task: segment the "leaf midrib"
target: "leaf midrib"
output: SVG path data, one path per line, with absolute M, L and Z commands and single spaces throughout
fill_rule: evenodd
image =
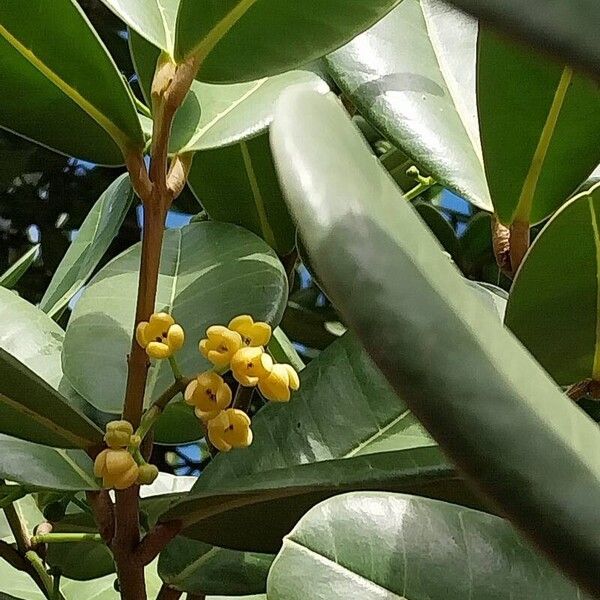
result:
M 316 557 L 318 561 L 326 564 L 330 570 L 335 570 L 349 574 L 350 577 L 363 581 L 374 589 L 384 592 L 387 600 L 410 600 L 405 596 L 401 596 L 382 586 L 374 582 L 363 575 L 347 567 L 312 549 L 305 545 L 298 542 L 290 537 L 285 537 L 282 552 L 284 551 L 286 545 L 294 546 L 298 548 L 301 552 L 305 552 L 312 556 Z M 271 569 L 273 570 L 275 563 Z
M 113 122 L 98 108 L 64 80 L 47 65 L 31 50 L 27 48 L 0 23 L 0 35 L 20 54 L 47 79 L 54 85 L 64 94 L 77 105 L 107 132 L 123 153 L 124 155 L 128 153 L 131 143 L 128 135 L 124 132 Z

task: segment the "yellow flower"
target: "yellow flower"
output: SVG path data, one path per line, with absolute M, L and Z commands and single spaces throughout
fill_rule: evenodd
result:
M 139 468 L 132 456 L 126 449 L 106 449 L 99 453 L 95 460 L 94 467 L 94 476 L 103 478 L 103 487 L 120 490 L 128 488 L 136 482 L 139 472 Z
M 228 384 L 226 384 L 222 377 L 213 371 L 208 371 L 201 374 L 187 386 L 184 396 L 186 403 L 195 407 L 196 416 L 205 421 L 217 416 L 221 410 L 228 408 L 232 400 L 232 391 Z
M 242 448 L 247 447 L 252 443 L 253 435 L 250 428 L 251 420 L 243 411 L 236 409 L 228 409 L 221 412 L 214 418 L 208 422 L 208 436 L 210 441 L 216 448 L 222 452 L 227 452 L 234 448 Z
M 159 469 L 155 465 L 149 464 L 144 464 L 139 466 L 139 470 L 137 479 L 136 483 L 140 485 L 150 485 L 155 481 L 159 474 Z
M 162 359 L 169 358 L 184 345 L 184 332 L 181 326 L 175 323 L 174 319 L 168 313 L 155 313 L 151 315 L 149 322 L 143 321 L 138 324 L 136 330 L 136 338 L 138 342 L 146 351 L 151 358 Z
M 264 322 L 255 322 L 251 316 L 247 315 L 241 315 L 231 320 L 228 326 L 230 330 L 238 332 L 241 336 L 244 345 L 253 347 L 264 346 L 270 341 L 272 331 L 270 325 Z
M 258 385 L 260 391 L 265 398 L 272 401 L 281 402 L 288 402 L 290 398 L 290 390 L 299 390 L 300 384 L 298 375 L 294 368 L 287 364 L 275 364 L 268 376 L 259 380 Z
M 256 386 L 260 379 L 266 377 L 270 373 L 273 366 L 273 362 L 270 356 L 264 352 L 263 347 L 243 347 L 235 353 L 231 361 L 231 370 L 236 380 L 242 385 L 247 387 Z
M 120 420 L 122 421 L 111 421 L 106 426 L 106 433 L 104 437 L 104 441 L 109 448 L 115 449 L 127 447 L 130 443 L 133 432 L 133 426 L 127 421 Z
M 216 325 L 207 328 L 207 339 L 202 339 L 199 344 L 199 349 L 203 356 L 209 360 L 214 365 L 219 368 L 224 368 L 228 366 L 232 357 L 242 346 L 242 339 L 239 333 L 230 330 L 224 326 Z

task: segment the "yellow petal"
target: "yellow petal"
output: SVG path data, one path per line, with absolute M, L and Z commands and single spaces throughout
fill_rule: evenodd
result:
M 146 348 L 147 353 L 151 358 L 160 359 L 165 359 L 172 355 L 172 352 L 168 345 L 161 342 L 151 341 Z
M 183 347 L 185 337 L 183 328 L 179 324 L 174 324 L 168 329 L 167 344 L 173 351 L 177 351 Z
M 288 374 L 289 382 L 289 386 L 292 390 L 297 391 L 300 387 L 300 383 L 299 376 L 295 369 L 290 365 L 287 364 L 283 365 L 286 369 Z
M 271 337 L 272 333 L 271 326 L 264 322 L 258 322 L 254 324 L 252 329 L 252 333 L 251 337 L 253 346 L 265 346 L 269 341 Z
M 224 368 L 228 366 L 230 361 L 230 357 L 228 353 L 222 353 L 212 350 L 207 353 L 207 359 L 215 366 L 219 368 Z
M 165 331 L 175 323 L 173 318 L 170 314 L 163 312 L 158 313 L 154 313 L 150 318 L 150 323 L 154 326 L 161 327 Z
M 209 343 L 210 343 L 208 339 L 201 339 L 199 343 L 199 350 L 202 355 L 206 358 L 208 358 L 208 355 L 210 348 L 211 350 L 212 344 L 209 348 Z
M 93 469 L 95 477 L 100 478 L 105 470 L 106 466 L 106 458 L 109 451 L 107 448 L 98 454 L 94 462 L 94 467 Z
M 232 401 L 232 391 L 228 384 L 223 382 L 219 388 L 217 392 L 217 400 L 216 404 L 219 409 L 224 409 L 228 407 Z
M 136 335 L 136 339 L 138 343 L 141 347 L 147 347 L 148 341 L 145 335 L 146 330 L 149 324 L 145 320 L 137 324 L 135 335 Z
M 114 479 L 113 486 L 114 488 L 119 490 L 126 489 L 132 486 L 137 480 L 139 473 L 139 469 L 138 465 L 134 463 L 127 471 L 123 473 L 118 477 Z
M 198 385 L 198 379 L 191 381 L 186 388 L 184 394 L 184 399 L 186 403 L 190 405 L 194 405 L 194 394 L 196 389 Z
M 253 318 L 249 315 L 239 315 L 231 320 L 228 325 L 228 328 L 231 330 L 240 332 L 241 329 L 245 328 L 254 324 Z
M 203 411 L 196 407 L 194 411 L 197 418 L 198 418 L 205 423 L 217 417 L 221 411 L 217 410 L 208 412 Z

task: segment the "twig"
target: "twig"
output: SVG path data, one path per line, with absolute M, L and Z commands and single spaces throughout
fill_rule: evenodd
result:
M 241 410 L 246 413 L 249 411 L 254 391 L 254 387 L 245 387 L 241 385 L 238 385 L 232 407 Z
M 31 543 L 33 547 L 40 544 L 56 543 L 87 542 L 91 541 L 98 542 L 103 541 L 101 534 L 87 533 L 49 533 L 45 534 L 35 535 L 31 537 Z
M 156 599 L 157 600 L 178 600 L 182 596 L 183 592 L 174 589 L 170 587 L 164 582 Z M 189 599 L 189 593 L 188 596 Z
M 157 524 L 141 541 L 136 551 L 138 558 L 144 566 L 150 564 L 158 555 L 163 548 L 180 532 L 183 524 L 179 521 L 168 521 L 170 522 Z
M 14 568 L 18 570 L 27 572 L 29 563 L 24 558 L 15 547 L 0 539 L 0 557 L 10 564 Z
M 114 506 L 107 490 L 102 490 L 97 492 L 93 491 L 86 492 L 86 498 L 92 509 L 97 526 L 100 534 L 107 545 L 111 544 L 114 537 L 115 529 Z

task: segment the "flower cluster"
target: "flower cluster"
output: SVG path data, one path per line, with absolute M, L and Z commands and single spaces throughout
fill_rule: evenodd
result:
M 134 435 L 132 424 L 127 421 L 112 421 L 107 424 L 104 439 L 107 448 L 101 451 L 97 456 L 94 463 L 94 475 L 103 480 L 103 487 L 121 490 L 128 488 L 134 484 L 151 484 L 159 474 L 156 466 L 147 464 L 141 459 L 139 465 L 129 449 L 137 450 L 141 441 L 138 435 Z
M 253 439 L 250 419 L 242 410 L 230 408 L 232 401 L 232 390 L 223 378 L 222 373 L 229 369 L 238 383 L 245 387 L 258 387 L 265 398 L 272 401 L 289 402 L 291 390 L 298 390 L 300 383 L 297 373 L 290 365 L 274 363 L 270 355 L 263 350 L 271 336 L 271 328 L 267 323 L 254 321 L 250 315 L 242 315 L 233 319 L 227 326 L 215 325 L 208 328 L 206 333 L 207 337 L 199 342 L 199 349 L 203 356 L 211 362 L 219 373 L 214 370 L 202 373 L 189 384 L 185 392 L 185 401 L 195 407 L 196 415 L 207 424 L 208 437 L 212 444 L 221 451 L 226 452 L 234 448 L 248 447 Z
M 253 438 L 250 419 L 246 413 L 235 406 L 232 390 L 221 376 L 230 369 L 233 376 L 242 387 L 257 387 L 266 399 L 277 402 L 288 402 L 292 391 L 300 388 L 299 376 L 292 366 L 287 364 L 275 364 L 272 358 L 265 350 L 273 332 L 267 323 L 254 321 L 250 315 L 240 315 L 231 320 L 227 326 L 213 325 L 206 330 L 206 338 L 199 341 L 199 352 L 213 365 L 213 369 L 200 374 L 186 386 L 184 400 L 195 409 L 195 414 L 205 424 L 208 437 L 213 446 L 222 452 L 249 446 Z M 185 336 L 182 328 L 168 313 L 154 313 L 149 319 L 138 324 L 136 330 L 136 340 L 146 351 L 149 357 L 157 359 L 169 359 L 176 378 L 182 378 L 173 356 L 183 345 Z M 124 480 L 116 483 L 127 483 L 134 475 L 124 468 L 127 458 L 123 458 L 123 468 L 117 469 Z M 111 438 L 119 442 L 126 437 L 126 432 L 111 433 Z M 103 462 L 98 471 L 108 472 Z M 108 482 L 115 484 L 109 472 Z

